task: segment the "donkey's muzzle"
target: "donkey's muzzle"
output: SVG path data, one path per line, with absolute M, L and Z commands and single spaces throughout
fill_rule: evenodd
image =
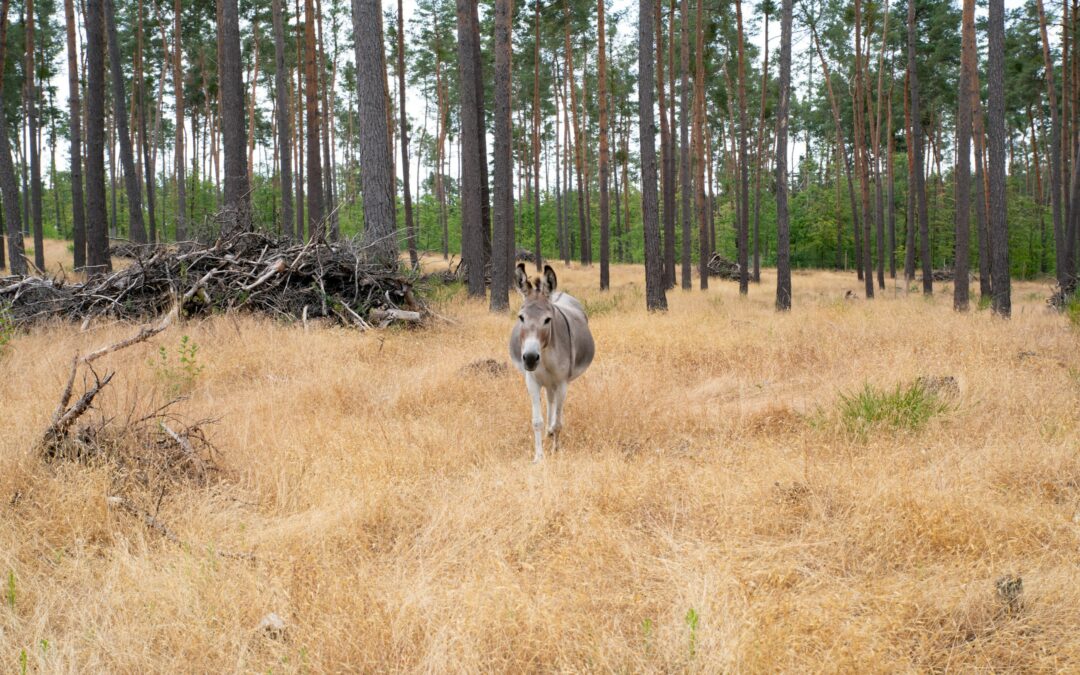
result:
M 539 363 L 540 357 L 539 353 L 526 353 L 522 355 L 523 364 L 526 370 L 530 372 L 534 371 Z

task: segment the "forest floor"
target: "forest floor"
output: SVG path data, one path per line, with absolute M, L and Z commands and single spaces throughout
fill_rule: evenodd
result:
M 861 291 L 853 273 L 795 272 L 793 312 L 775 314 L 773 270 L 742 299 L 735 283 L 713 281 L 709 292 L 670 291 L 667 315 L 645 313 L 641 267 L 615 266 L 610 293 L 596 290 L 598 270 L 557 265 L 561 288 L 585 301 L 598 348 L 592 368 L 569 388 L 562 450 L 532 466 L 530 404 L 520 376 L 509 364 L 506 345 L 513 315 L 494 316 L 456 287 L 436 291 L 436 312 L 449 319 L 420 330 L 312 329 L 244 316 L 189 322 L 94 364 L 118 374 L 97 403 L 102 415 L 119 416 L 179 389 L 189 396 L 176 410 L 188 419 L 218 418 L 209 428 L 223 470 L 206 483 L 176 479 L 145 487 L 143 507 L 176 536 L 169 540 L 109 497 L 134 479 L 114 462 L 43 461 L 33 450 L 64 386 L 71 356 L 130 335 L 131 325 L 53 326 L 15 337 L 0 355 L 0 672 L 63 672 L 538 672 L 1076 671 L 1080 662 L 1080 331 L 1045 307 L 1050 283 L 1015 283 L 1013 320 L 951 310 L 951 284 L 937 284 L 932 299 L 891 284 L 875 301 L 844 300 L 845 290 Z M 191 372 L 161 366 L 159 347 L 173 360 L 184 334 L 199 347 Z M 258 629 L 271 611 L 286 624 L 280 634 Z M 254 553 L 254 561 L 224 557 L 223 551 Z

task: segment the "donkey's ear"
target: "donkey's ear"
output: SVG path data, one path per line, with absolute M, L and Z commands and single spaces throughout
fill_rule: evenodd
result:
M 529 280 L 526 272 L 524 263 L 518 263 L 515 269 L 515 288 L 524 296 L 528 295 L 533 289 L 531 282 Z
M 541 289 L 544 295 L 550 295 L 554 293 L 558 284 L 555 272 L 549 265 L 545 265 L 543 272 L 542 285 Z

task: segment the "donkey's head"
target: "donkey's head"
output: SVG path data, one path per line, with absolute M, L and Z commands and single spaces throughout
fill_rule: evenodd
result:
M 522 363 L 527 371 L 534 371 L 539 363 L 542 351 L 548 347 L 551 338 L 555 309 L 550 297 L 557 288 L 557 280 L 554 270 L 546 264 L 542 276 L 529 280 L 524 263 L 518 263 L 515 273 L 515 286 L 524 298 L 524 303 L 519 314 L 521 355 Z

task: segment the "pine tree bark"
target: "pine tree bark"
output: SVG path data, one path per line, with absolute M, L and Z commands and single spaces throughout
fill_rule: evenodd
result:
M 710 239 L 708 223 L 705 179 L 706 157 L 704 143 L 704 90 L 705 80 L 704 57 L 704 32 L 703 9 L 704 0 L 698 0 L 696 12 L 695 58 L 693 139 L 696 164 L 695 203 L 701 249 L 699 260 L 699 287 L 705 291 L 709 285 L 708 261 L 709 255 L 707 243 Z
M 884 275 L 885 251 L 885 229 L 884 196 L 881 173 L 881 123 L 882 103 L 884 96 L 883 88 L 884 74 L 884 57 L 889 35 L 889 2 L 886 0 L 883 11 L 884 15 L 878 63 L 878 76 L 873 138 L 874 154 L 874 173 L 876 192 L 877 275 L 879 289 L 885 289 Z
M 246 142 L 243 97 L 242 66 L 237 0 L 217 0 L 221 21 L 218 27 L 219 57 L 218 71 L 219 75 L 220 118 L 225 162 L 224 207 L 227 213 L 223 235 L 232 230 L 248 231 L 252 227 L 250 193 L 247 177 Z
M 129 233 L 133 242 L 141 244 L 148 242 L 143 219 L 141 191 L 139 184 L 139 177 L 136 170 L 128 121 L 125 86 L 115 20 L 114 0 L 104 0 L 106 26 L 111 68 L 114 117 L 120 149 L 120 158 L 128 201 Z
M 839 106 L 838 102 L 833 90 L 830 72 L 816 30 L 816 26 L 811 22 L 811 31 L 815 47 L 821 63 L 831 107 L 838 146 L 837 151 L 843 159 L 848 189 L 849 205 L 852 217 L 855 250 L 861 253 L 861 231 L 859 214 L 854 186 L 851 161 L 846 152 Z M 863 280 L 863 270 L 861 257 L 856 254 L 856 264 L 857 276 L 858 280 Z M 841 242 L 838 240 L 837 266 L 840 266 L 839 258 Z
M 992 291 L 992 308 L 995 314 L 1007 318 L 1011 316 L 1011 302 L 1007 219 L 1006 214 L 1006 182 L 1005 147 L 1006 139 L 1004 71 L 1005 49 L 1004 0 L 990 0 L 988 22 L 988 124 L 987 135 L 989 150 L 989 196 L 990 200 L 989 221 Z
M 36 87 L 36 69 L 34 61 L 35 51 L 34 37 L 35 27 L 34 0 L 26 0 L 26 21 L 24 30 L 25 48 L 25 69 L 24 74 L 28 129 L 29 133 L 30 195 L 30 210 L 35 246 L 35 265 L 41 270 L 45 270 L 42 212 L 42 194 Z
M 665 86 L 665 70 L 664 59 L 665 55 L 662 13 L 663 0 L 656 0 L 655 13 L 657 42 L 656 47 L 657 57 L 656 62 L 658 103 L 660 122 L 660 165 L 663 227 L 664 265 L 664 277 L 666 288 L 673 288 L 675 284 L 675 249 L 674 245 L 675 233 L 675 195 L 671 156 L 673 152 L 672 145 L 673 130 L 669 127 Z
M 458 37 L 461 137 L 461 192 L 462 256 L 468 270 L 468 295 L 475 297 L 483 297 L 485 293 L 481 180 L 480 166 L 483 160 L 479 141 L 480 126 L 476 68 L 480 65 L 476 61 L 477 47 L 474 43 L 476 36 L 472 26 L 472 16 L 475 11 L 475 0 L 456 0 Z M 376 44 L 381 48 L 381 42 Z
M 744 37 L 741 0 L 735 0 L 738 41 L 738 83 L 739 129 L 738 133 L 739 151 L 739 191 L 742 208 L 739 215 L 739 237 L 740 295 L 748 295 L 749 270 L 747 270 L 749 221 L 748 217 L 749 189 L 749 180 L 747 150 L 747 132 L 746 79 L 744 45 Z
M 76 270 L 81 270 L 86 264 L 86 229 L 83 188 L 81 114 L 79 73 L 76 40 L 76 23 L 73 0 L 65 0 L 65 10 L 69 99 L 70 161 L 70 171 L 72 199 L 74 252 L 74 264 Z
M 156 193 L 154 160 L 147 131 L 147 107 L 143 60 L 144 46 L 144 21 L 142 0 L 138 1 L 137 8 L 137 30 L 135 94 L 136 100 L 139 148 L 136 148 L 136 155 L 142 151 L 142 165 L 146 195 L 148 232 L 148 241 L 155 244 L 158 240 L 156 206 Z M 164 41 L 162 49 L 166 49 Z
M 403 0 L 398 0 L 397 31 L 398 35 L 397 64 L 399 88 L 400 137 L 402 164 L 404 211 L 407 242 L 411 266 L 415 269 L 418 265 L 418 258 L 415 225 L 411 191 L 409 183 L 410 167 L 408 150 L 409 140 L 407 123 L 406 95 L 405 53 L 404 34 Z
M 543 260 L 541 238 L 541 222 L 539 180 L 540 168 L 540 44 L 540 22 L 539 1 L 535 4 L 534 18 L 535 28 L 534 51 L 534 71 L 533 76 L 534 82 L 533 95 L 532 144 L 534 189 L 532 190 L 533 206 L 534 246 L 535 260 L 538 272 L 543 270 Z M 507 223 L 506 241 L 508 252 L 507 280 L 511 278 L 514 255 L 513 227 Z
M 974 18 L 975 0 L 964 0 L 962 12 L 962 50 L 959 82 L 956 142 L 956 153 L 957 165 L 954 173 L 955 195 L 955 251 L 954 274 L 954 310 L 967 311 L 969 307 L 969 270 L 970 194 L 970 163 L 972 127 L 972 112 L 970 103 L 972 79 L 971 75 L 976 66 L 976 51 Z
M 393 195 L 392 157 L 387 120 L 385 112 L 389 97 L 383 62 L 383 50 L 384 40 L 380 0 L 353 0 L 352 8 L 359 107 L 360 159 L 364 222 L 364 244 L 371 259 L 390 265 L 396 264 L 397 256 Z
M 571 17 L 566 0 L 563 0 L 563 9 L 566 20 L 564 34 L 567 75 L 567 84 L 569 88 L 569 95 L 568 100 L 571 110 L 573 133 L 574 157 L 574 163 L 576 171 L 576 182 L 575 197 L 576 197 L 581 248 L 580 253 L 580 260 L 583 265 L 591 265 L 591 252 L 587 244 L 588 240 L 587 224 L 583 194 L 587 188 L 584 184 L 583 176 L 584 172 L 584 153 L 581 129 L 578 113 L 577 88 L 575 83 L 573 55 L 570 37 L 570 21 Z M 650 7 L 650 18 L 653 11 Z M 650 55 L 650 62 L 654 58 Z M 652 41 L 650 36 L 650 46 Z
M 861 200 L 861 216 L 863 224 L 863 247 L 859 254 L 862 258 L 862 265 L 864 270 L 865 296 L 868 300 L 874 297 L 873 266 L 871 252 L 871 233 L 868 164 L 866 144 L 866 126 L 864 116 L 866 112 L 865 98 L 866 92 L 865 71 L 862 65 L 863 56 L 862 51 L 862 6 L 860 0 L 854 0 L 855 42 L 854 132 L 855 164 L 859 179 Z
M 173 75 L 175 114 L 175 163 L 176 185 L 176 212 L 175 237 L 177 241 L 184 241 L 187 237 L 187 220 L 185 138 L 185 127 L 183 66 L 181 21 L 182 15 L 182 0 L 174 0 L 174 40 Z
M 915 0 L 908 0 L 908 84 L 911 114 L 913 170 L 909 178 L 909 189 L 914 193 L 919 227 L 919 241 L 923 271 L 923 294 L 930 295 L 933 291 L 932 264 L 930 254 L 929 227 L 923 165 L 923 134 L 921 118 L 919 85 L 916 64 L 917 45 Z M 913 279 L 913 267 L 908 281 Z M 911 219 L 909 215 L 909 229 L 911 226 Z
M 1064 276 L 1065 267 L 1063 257 L 1066 246 L 1064 241 L 1065 231 L 1062 218 L 1062 136 L 1054 76 L 1054 65 L 1051 56 L 1044 9 L 1042 0 L 1036 0 L 1043 51 L 1044 69 L 1051 120 L 1050 164 L 1052 216 L 1056 248 L 1056 270 L 1059 287 L 1064 288 L 1067 282 Z
M 86 50 L 87 84 L 87 126 L 86 190 L 87 204 L 87 274 L 99 274 L 112 270 L 109 248 L 108 216 L 106 208 L 105 173 L 105 108 L 104 104 L 105 80 L 105 42 L 104 0 L 86 0 L 87 41 Z
M 978 69 L 972 75 L 971 106 L 975 164 L 975 197 L 976 231 L 978 243 L 980 301 L 989 301 L 992 292 L 989 268 L 989 257 L 988 213 L 989 208 L 987 182 L 987 173 L 984 169 L 985 163 L 985 135 L 983 113 L 981 104 Z
M 779 95 L 777 115 L 776 150 L 777 255 L 777 276 L 776 309 L 784 312 L 791 308 L 792 295 L 790 261 L 790 230 L 787 197 L 788 186 L 787 167 L 787 145 L 790 90 L 792 15 L 792 0 L 782 0 L 781 15 L 781 45 Z
M 681 26 L 680 33 L 680 69 L 681 73 L 680 92 L 680 177 L 679 181 L 681 204 L 680 208 L 682 240 L 681 253 L 682 255 L 681 286 L 685 291 L 692 288 L 692 277 L 691 196 L 692 191 L 689 125 L 691 88 L 689 70 L 690 53 L 689 44 L 689 0 L 681 0 L 680 11 Z M 707 262 L 708 236 L 703 239 L 699 236 L 700 259 L 699 274 L 707 275 Z
M 292 157 L 291 152 L 292 148 L 290 116 L 288 97 L 287 67 L 285 61 L 285 45 L 284 22 L 282 0 L 272 0 L 272 15 L 275 49 L 275 86 L 277 134 L 279 149 L 279 168 L 282 210 L 282 229 L 286 236 L 292 236 L 293 232 Z
M 318 66 L 318 53 L 316 44 L 315 27 L 316 19 L 313 0 L 305 0 L 304 51 L 305 75 L 304 74 L 307 136 L 307 199 L 308 231 L 311 239 L 326 237 L 323 220 L 323 187 L 321 149 L 319 88 L 321 79 Z
M 18 181 L 15 171 L 8 132 L 8 125 L 0 123 L 0 194 L 3 204 L 4 218 L 7 229 L 7 237 L 10 272 L 15 275 L 23 275 L 27 273 L 27 265 L 22 235 L 22 215 L 19 204 L 20 200 Z M 1 0 L 0 5 L 0 73 L 5 72 L 4 65 L 6 55 L 9 0 Z M 3 82 L 4 78 L 0 77 L 0 98 L 3 94 Z M 88 0 L 88 5 L 92 5 L 96 0 Z M 102 193 L 102 205 L 105 197 Z
M 603 291 L 610 287 L 609 258 L 610 236 L 609 187 L 608 189 L 609 172 L 608 106 L 606 45 L 604 6 L 605 0 L 597 0 L 598 31 L 599 125 L 599 198 L 600 220 L 600 286 Z
M 644 234 L 647 307 L 649 311 L 666 311 L 667 306 L 659 228 L 657 181 L 657 162 L 655 146 L 654 93 L 653 32 L 653 0 L 639 0 L 639 24 L 638 47 L 639 69 L 638 73 L 639 127 L 642 197 L 642 219 Z
M 755 159 L 755 190 L 753 236 L 753 271 L 752 280 L 756 283 L 760 283 L 760 245 L 759 241 L 760 229 L 760 213 L 763 146 L 765 135 L 765 116 L 768 84 L 769 58 L 768 32 L 769 26 L 769 14 L 765 12 L 764 35 L 764 47 L 761 88 L 761 98 Z
M 895 152 L 893 128 L 892 103 L 893 88 L 890 76 L 890 85 L 887 100 L 887 148 L 886 152 L 887 178 L 887 211 L 888 225 L 887 248 L 886 255 L 889 261 L 889 274 L 891 279 L 896 280 L 896 216 L 894 186 L 894 156 Z
M 513 204 L 512 179 L 513 174 L 511 100 L 512 54 L 512 0 L 497 0 L 495 4 L 495 81 L 494 94 L 495 156 L 494 217 L 493 221 L 492 272 L 490 306 L 491 312 L 505 312 L 509 307 L 510 269 L 513 260 L 509 257 L 508 237 L 513 227 Z

